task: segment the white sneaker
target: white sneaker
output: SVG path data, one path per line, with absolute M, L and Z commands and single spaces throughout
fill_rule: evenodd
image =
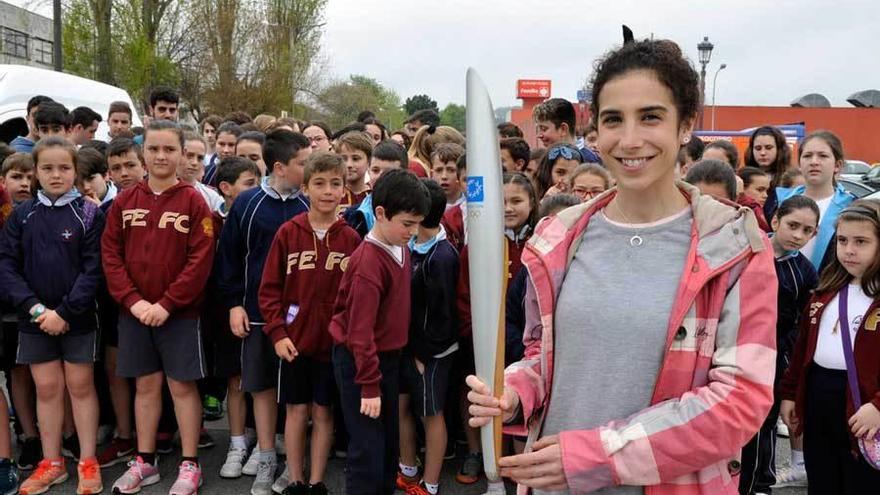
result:
M 277 456 L 286 456 L 286 447 L 283 434 L 275 434 L 275 450 Z
M 259 447 L 254 447 L 247 461 L 244 465 L 242 469 L 242 474 L 249 476 L 253 476 L 257 475 L 260 458 L 259 451 Z
M 226 459 L 220 470 L 220 478 L 237 478 L 241 476 L 243 472 L 243 468 L 248 456 L 248 451 L 245 449 L 230 447 L 227 453 Z
M 284 491 L 290 484 L 289 477 L 289 467 L 285 462 L 285 467 L 283 472 L 275 481 L 272 486 L 272 491 L 277 494 L 281 495 Z
M 803 487 L 807 486 L 807 477 L 803 463 L 798 465 L 784 468 L 777 471 L 776 476 L 777 483 L 771 487 L 773 488 L 792 487 Z
M 261 459 L 258 464 L 258 471 L 250 491 L 251 495 L 273 495 L 272 487 L 276 469 L 277 469 L 277 461 L 274 459 L 271 460 Z

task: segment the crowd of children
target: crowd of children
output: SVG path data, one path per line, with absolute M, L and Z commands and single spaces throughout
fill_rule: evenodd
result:
M 369 111 L 337 133 L 323 123 L 238 113 L 203 118 L 197 130 L 177 123 L 178 95 L 165 87 L 152 92 L 146 128 L 131 129 L 131 109 L 122 102 L 109 105 L 110 142 L 92 139 L 102 117 L 84 106 L 72 111 L 42 95 L 28 103 L 29 134 L 13 140 L 0 177 L 0 300 L 3 310 L 3 366 L 12 409 L 0 393 L 0 493 L 40 494 L 69 479 L 64 457 L 76 458 L 77 494 L 99 494 L 104 488 L 100 469 L 128 461 L 127 471 L 111 484 L 113 493 L 135 493 L 160 481 L 159 456 L 175 451 L 170 439 L 179 432 L 179 470 L 170 495 L 195 494 L 204 481 L 198 450 L 214 444 L 203 422 L 228 415 L 230 442 L 220 478 L 254 477 L 250 494 L 324 494 L 328 459 L 346 457 L 345 493 L 439 494 L 443 461 L 454 458 L 458 439 L 466 446 L 455 481 L 469 485 L 482 479 L 482 457 L 475 410 L 464 380 L 474 372 L 468 255 L 465 138 L 428 110 L 414 113 L 404 129 L 390 133 Z M 856 439 L 872 439 L 880 427 L 876 330 L 880 317 L 880 204 L 849 195 L 834 179 L 843 162 L 843 145 L 831 131 L 813 132 L 799 143 L 793 165 L 785 136 L 769 125 L 754 131 L 742 161 L 731 143 L 685 138 L 676 159 L 676 175 L 711 197 L 713 206 L 748 215 L 770 238 L 778 281 L 775 342 L 777 348 L 773 406 L 732 469 L 743 495 L 770 493 L 772 487 L 808 482 L 810 493 L 853 493 L 880 480 L 880 475 L 854 449 Z M 549 99 L 533 111 L 540 149 L 532 150 L 515 124 L 498 125 L 503 182 L 504 234 L 509 252 L 505 364 L 523 360 L 529 335 L 526 300 L 534 287 L 521 256 L 541 219 L 583 202 L 608 201 L 616 179 L 603 161 L 618 160 L 602 146 L 603 122 L 587 130 L 583 146 L 576 144 L 574 107 L 563 99 Z M 775 445 L 780 418 L 793 442 L 790 469 L 775 469 Z M 856 367 L 863 405 L 847 393 L 847 370 Z M 532 447 L 520 433 L 509 436 L 504 449 L 520 454 Z M 836 333 L 849 331 L 854 357 L 847 357 Z M 13 461 L 12 444 L 18 438 L 18 459 Z M 5 429 L 13 409 L 15 430 Z M 840 325 L 838 311 L 852 320 Z M 495 479 L 488 489 L 504 490 Z

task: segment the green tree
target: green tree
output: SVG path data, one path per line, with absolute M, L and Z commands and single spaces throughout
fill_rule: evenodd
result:
M 453 127 L 461 132 L 465 131 L 466 123 L 466 106 L 453 103 L 449 103 L 440 113 L 440 120 L 441 124 Z
M 360 75 L 351 75 L 348 80 L 331 83 L 321 90 L 317 97 L 319 107 L 317 116 L 323 119 L 333 128 L 340 128 L 355 120 L 358 114 L 364 110 L 373 111 L 376 115 L 389 129 L 393 129 L 401 125 L 405 117 L 401 108 L 398 95 L 392 90 L 386 88 L 374 79 Z
M 439 108 L 435 100 L 431 99 L 428 95 L 422 94 L 418 94 L 405 99 L 404 108 L 407 114 L 411 115 L 419 110 L 426 109 L 433 110 L 439 114 Z
M 65 0 L 63 47 L 66 71 L 90 78 L 114 83 L 126 89 L 135 100 L 144 103 L 151 88 L 162 83 L 180 88 L 184 110 L 189 110 L 197 117 L 209 112 L 224 113 L 234 108 L 254 114 L 265 112 L 277 114 L 310 105 L 310 94 L 316 93 L 316 59 L 319 52 L 326 0 L 142 0 Z

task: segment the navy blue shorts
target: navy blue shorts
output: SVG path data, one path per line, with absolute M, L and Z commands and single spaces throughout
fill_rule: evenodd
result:
M 179 381 L 194 381 L 205 377 L 206 372 L 204 351 L 202 345 L 200 322 L 198 318 L 182 319 L 169 318 L 164 325 L 157 327 L 146 326 L 127 314 L 120 313 L 118 326 L 119 334 L 119 342 L 117 358 L 117 375 L 126 378 L 134 378 L 162 372 L 170 378 Z
M 400 393 L 411 395 L 411 403 L 414 411 L 421 417 L 433 416 L 443 412 L 446 402 L 452 369 L 456 357 L 454 353 L 440 358 L 430 358 L 423 363 L 425 371 L 419 372 L 414 356 L 408 355 L 402 356 L 400 366 L 401 376 Z
M 276 388 L 278 381 L 279 359 L 275 352 L 273 344 L 270 339 L 263 331 L 263 325 L 251 323 L 251 331 L 243 340 L 241 348 L 241 387 L 243 391 L 250 393 L 256 393 Z
M 328 362 L 322 362 L 310 357 L 300 355 L 291 362 L 280 360 L 278 391 L 278 403 L 294 405 L 314 403 L 321 406 L 331 407 L 336 390 L 332 364 Z
M 16 359 L 17 364 L 37 364 L 60 360 L 71 363 L 93 363 L 97 360 L 98 350 L 98 336 L 96 330 L 82 334 L 65 334 L 54 336 L 42 333 L 19 332 Z

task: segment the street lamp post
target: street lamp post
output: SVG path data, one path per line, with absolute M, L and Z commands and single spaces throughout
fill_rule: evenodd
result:
M 715 99 L 716 95 L 717 79 L 719 72 L 727 67 L 726 63 L 722 63 L 716 71 L 713 80 L 712 106 L 711 128 L 714 132 L 715 128 L 715 114 L 716 106 Z
M 704 127 L 704 112 L 703 108 L 705 103 L 705 89 L 706 67 L 710 61 L 712 52 L 714 45 L 709 41 L 708 36 L 704 36 L 703 41 L 697 45 L 699 56 L 699 61 L 701 65 L 700 82 L 700 87 L 702 103 L 699 118 L 699 128 L 701 131 Z

